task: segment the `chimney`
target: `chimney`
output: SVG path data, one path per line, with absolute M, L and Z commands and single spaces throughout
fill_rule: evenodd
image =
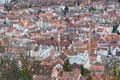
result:
M 89 25 L 90 30 L 89 31 L 89 43 L 88 41 L 89 45 L 89 54 L 91 54 L 91 49 L 92 45 L 91 47 L 92 37 L 92 22 L 90 22 Z

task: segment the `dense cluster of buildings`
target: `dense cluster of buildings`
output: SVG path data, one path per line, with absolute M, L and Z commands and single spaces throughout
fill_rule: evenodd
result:
M 1 50 L 0 50 L 2 54 L 14 54 L 18 55 L 22 53 L 23 54 L 29 55 L 31 60 L 31 65 L 30 69 L 34 74 L 33 78 L 35 79 L 33 80 L 86 80 L 86 77 L 81 75 L 80 71 L 78 66 L 82 64 L 83 66 L 91 71 L 91 75 L 93 79 L 94 80 L 110 80 L 110 76 L 104 73 L 106 68 L 102 61 L 103 57 L 113 57 L 119 60 L 120 58 L 120 23 L 119 25 L 120 19 L 120 8 L 118 2 L 112 0 L 108 2 L 104 1 L 106 0 L 101 0 L 97 2 L 91 2 L 89 1 L 84 3 L 74 2 L 75 3 L 70 2 L 66 4 L 55 5 L 45 6 L 38 7 L 32 6 L 28 8 L 12 9 L 9 11 L 5 10 L 7 9 L 2 5 L 0 7 L 0 42 L 1 42 L 0 46 Z M 67 72 L 63 71 L 63 67 L 65 59 L 69 59 L 71 65 L 73 70 L 71 72 Z M 28 4 L 28 5 L 38 3 L 42 1 L 47 1 L 45 0 L 37 0 L 33 2 L 30 2 L 34 0 L 28 0 L 26 3 L 22 0 L 21 1 L 20 3 L 13 3 L 16 5 L 10 4 L 14 6 L 21 7 L 23 3 Z M 66 13 L 63 12 L 66 11 Z M 114 34 L 113 32 L 114 29 Z

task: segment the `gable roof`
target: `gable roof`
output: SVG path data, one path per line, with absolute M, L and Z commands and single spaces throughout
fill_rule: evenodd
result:
M 93 79 L 94 80 L 110 80 L 110 76 L 106 74 L 97 74 L 95 73 L 91 75 Z
M 105 39 L 101 38 L 98 40 L 99 45 L 100 44 L 102 44 L 107 43 Z
M 77 53 L 69 49 L 68 49 L 63 52 L 64 54 L 70 56 L 68 55 L 72 56 L 70 55 L 76 55 Z
M 63 65 L 64 63 L 64 61 L 60 58 L 58 57 L 57 59 L 53 61 L 54 66 L 55 65 L 59 64 Z

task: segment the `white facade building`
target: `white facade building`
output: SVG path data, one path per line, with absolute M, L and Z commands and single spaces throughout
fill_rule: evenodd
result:
M 82 52 L 84 53 L 78 53 L 78 55 L 70 56 L 69 58 L 70 64 L 76 63 L 79 64 L 83 64 L 85 68 L 89 68 L 88 69 L 90 68 L 90 63 L 89 56 L 87 52 Z

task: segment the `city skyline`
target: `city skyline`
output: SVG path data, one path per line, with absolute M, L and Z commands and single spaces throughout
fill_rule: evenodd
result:
M 120 0 L 63 0 L 18 0 L 15 2 L 11 2 L 16 0 L 9 1 L 7 0 L 0 0 L 3 5 L 0 5 L 0 80 L 120 80 Z M 5 6 L 4 3 L 8 3 Z

